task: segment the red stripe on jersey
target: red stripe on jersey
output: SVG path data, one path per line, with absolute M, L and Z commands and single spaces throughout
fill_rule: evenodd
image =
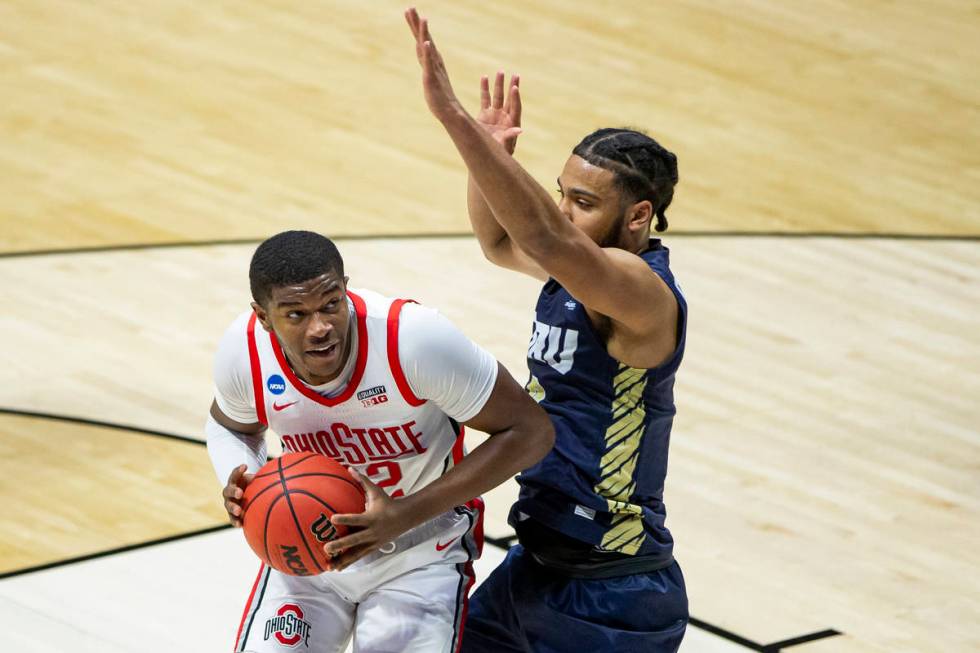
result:
M 469 600 L 469 594 L 475 582 L 475 574 L 472 561 L 465 564 L 463 573 L 467 579 L 464 591 L 462 612 L 460 622 L 460 626 L 454 648 L 455 653 L 461 651 L 462 644 L 466 621 L 468 616 Z
M 260 563 L 260 568 L 253 585 L 252 589 L 245 606 L 239 628 L 236 635 L 235 646 L 235 650 L 238 650 L 240 643 L 241 634 L 253 601 L 257 587 L 265 569 L 265 565 Z
M 254 396 L 255 400 L 257 417 L 259 422 L 267 426 L 268 424 L 264 401 L 264 395 L 262 381 L 262 376 L 254 330 L 257 317 L 254 311 L 249 320 L 247 328 L 247 335 L 250 364 Z
M 476 497 L 466 503 L 465 506 L 476 513 L 476 519 L 471 531 L 474 540 L 477 547 L 477 554 L 472 558 L 479 558 L 482 554 L 484 542 L 484 533 L 483 529 L 485 505 L 481 497 Z M 460 625 L 455 647 L 456 652 L 460 650 L 462 643 L 469 606 L 469 593 L 475 583 L 475 574 L 472 559 L 464 565 L 464 575 L 468 578 L 464 592 L 462 612 L 460 621 Z
M 407 303 L 416 303 L 411 300 L 398 299 L 392 302 L 389 311 L 387 322 L 387 351 L 389 366 L 398 388 L 404 399 L 412 406 L 422 406 L 426 400 L 417 397 L 410 388 L 400 362 L 398 348 L 399 319 L 402 307 Z
M 354 304 L 358 333 L 358 348 L 354 373 L 344 390 L 338 395 L 332 398 L 322 396 L 313 390 L 296 376 L 287 360 L 275 335 L 270 333 L 271 343 L 277 359 L 284 373 L 293 386 L 309 399 L 326 406 L 334 406 L 349 400 L 354 393 L 360 382 L 366 367 L 368 344 L 368 333 L 366 321 L 367 314 L 365 301 L 360 297 L 349 291 L 348 295 Z
M 484 546 L 484 519 L 485 505 L 482 497 L 474 497 L 464 505 L 477 513 L 476 523 L 472 531 L 474 540 L 477 547 L 477 557 L 481 557 Z

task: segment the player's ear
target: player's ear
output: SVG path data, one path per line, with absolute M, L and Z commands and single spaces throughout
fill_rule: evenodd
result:
M 259 303 L 252 301 L 251 306 L 261 324 L 266 331 L 271 332 L 272 328 L 270 322 L 269 322 L 267 313 Z
M 653 214 L 653 208 L 651 202 L 647 200 L 643 200 L 633 205 L 628 209 L 628 228 L 632 231 L 639 230 L 650 224 Z

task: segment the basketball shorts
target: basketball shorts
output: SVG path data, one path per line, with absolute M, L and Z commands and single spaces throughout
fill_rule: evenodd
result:
M 313 653 L 343 653 L 352 638 L 354 653 L 408 652 L 450 653 L 458 650 L 468 595 L 474 581 L 472 561 L 480 556 L 482 545 L 482 502 L 446 513 L 400 536 L 390 551 L 386 547 L 341 571 L 306 577 L 288 576 L 263 565 L 252 589 L 238 633 L 235 651 L 254 653 L 308 652 Z
M 688 622 L 688 606 L 683 576 L 677 563 L 658 571 L 604 579 L 573 579 L 541 566 L 519 545 L 514 545 L 504 560 L 479 587 L 471 600 L 461 651 L 465 653 L 565 653 L 571 651 L 586 651 L 590 653 L 672 653 L 678 650 Z

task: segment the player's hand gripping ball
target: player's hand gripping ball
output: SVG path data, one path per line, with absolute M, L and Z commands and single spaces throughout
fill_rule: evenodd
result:
M 329 557 L 323 550 L 324 543 L 347 535 L 348 528 L 341 525 L 334 526 L 329 519 L 336 513 L 362 513 L 365 506 L 365 491 L 343 466 L 332 459 L 316 453 L 303 452 L 286 454 L 265 464 L 246 487 L 242 500 L 243 513 L 242 521 L 245 537 L 253 551 L 269 566 L 283 573 L 296 576 L 316 575 L 329 569 Z

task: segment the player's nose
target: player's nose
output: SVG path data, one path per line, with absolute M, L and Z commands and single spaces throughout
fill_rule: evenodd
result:
M 570 200 L 564 196 L 558 201 L 558 206 L 559 210 L 566 219 L 572 221 L 571 204 Z
M 308 338 L 313 341 L 317 341 L 322 340 L 328 336 L 333 329 L 332 323 L 328 320 L 326 316 L 317 313 L 310 321 L 308 326 L 307 333 Z

